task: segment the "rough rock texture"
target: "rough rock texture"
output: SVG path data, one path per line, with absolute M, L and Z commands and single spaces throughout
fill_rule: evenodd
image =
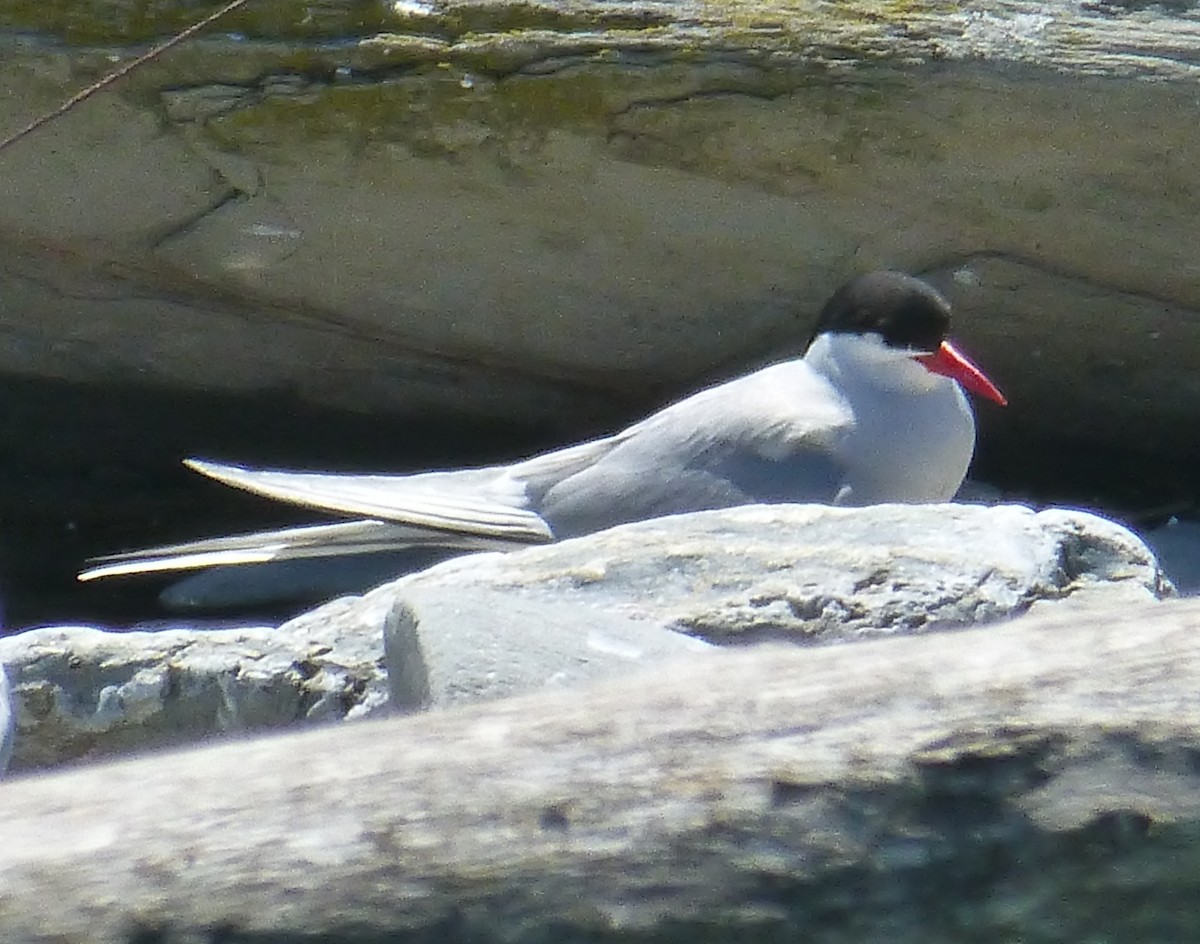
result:
M 955 634 L 871 641 L 855 646 L 722 651 L 585 689 L 163 755 L 0 784 L 0 906 L 6 941 L 21 944 L 226 940 L 440 941 L 449 944 L 586 940 L 601 944 L 817 940 L 831 944 L 1041 941 L 1191 941 L 1200 933 L 1200 607 L 1188 600 L 1113 615 L 1086 611 Z
M 1145 540 L 1159 562 L 1160 566 L 1180 595 L 1189 596 L 1200 594 L 1200 523 L 1172 519 L 1147 534 Z
M 284 630 L 260 628 L 115 633 L 84 627 L 50 627 L 0 639 L 0 663 L 7 662 L 17 707 L 17 732 L 12 767 L 22 769 L 156 745 L 193 741 L 218 733 L 343 717 L 356 708 L 363 711 L 384 706 L 387 697 L 379 632 L 388 607 L 374 613 L 362 605 L 336 619 L 339 603 L 334 603 L 318 626 L 297 621 Z
M 391 620 L 391 658 L 403 657 L 395 687 L 407 708 L 425 700 L 437 704 L 557 684 L 559 674 L 579 680 L 665 657 L 684 645 L 664 631 L 678 630 L 718 642 L 745 642 L 770 637 L 826 642 L 964 626 L 1019 615 L 1035 604 L 1061 607 L 1102 600 L 1119 609 L 1166 592 L 1153 557 L 1132 534 L 1105 520 L 1075 512 L 946 505 L 838 509 L 820 506 L 747 507 L 639 523 L 546 547 L 457 559 L 354 598 L 342 598 L 275 629 L 109 633 L 84 628 L 48 628 L 0 639 L 0 663 L 8 663 L 19 708 L 14 766 L 22 769 L 144 746 L 192 740 L 220 732 L 375 713 L 387 705 L 384 632 Z M 635 648 L 637 622 L 646 633 Z
M 781 505 L 746 507 L 652 520 L 514 554 L 489 554 L 449 561 L 397 583 L 397 593 L 430 588 L 486 588 L 533 600 L 570 599 L 575 605 L 615 612 L 717 641 L 753 641 L 768 637 L 827 642 L 891 633 L 909 633 L 999 620 L 1021 614 L 1036 603 L 1120 592 L 1128 603 L 1153 599 L 1165 592 L 1157 563 L 1143 543 L 1124 528 L 1090 514 L 1062 510 L 1034 511 L 1020 506 L 888 505 L 862 509 Z
M 1010 414 L 1022 430 L 1084 414 L 1097 390 L 1158 389 L 1113 413 L 1093 408 L 1083 435 L 1195 454 L 1185 437 L 1162 438 L 1165 412 L 1197 417 L 1200 402 L 1175 367 L 1196 351 L 1200 269 L 1191 248 L 1200 160 L 1192 123 L 1200 23 L 1186 6 L 990 0 L 962 4 L 847 2 L 837 4 L 597 2 L 310 3 L 303 10 L 264 0 L 5 154 L 0 184 L 0 241 L 22 245 L 71 274 L 12 275 L 0 312 L 0 370 L 247 391 L 287 386 L 300 399 L 418 413 L 430 407 L 506 416 L 598 407 L 599 390 L 677 389 L 716 368 L 798 345 L 819 300 L 848 274 L 882 264 L 942 273 L 960 298 L 960 330 L 1018 393 L 1051 387 L 1059 394 Z M 12 128 L 197 13 L 191 4 L 92 0 L 65 12 L 44 4 L 12 4 L 0 13 L 0 84 Z M 1025 337 L 1037 338 L 1043 357 L 1024 358 Z M 1059 355 L 1081 371 L 1058 371 Z
M 0 775 L 4 772 L 8 764 L 12 749 L 13 738 L 15 730 L 15 720 L 12 710 L 11 694 L 7 676 L 2 663 L 0 663 Z

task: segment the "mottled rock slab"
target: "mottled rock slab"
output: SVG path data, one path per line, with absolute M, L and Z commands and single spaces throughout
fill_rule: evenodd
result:
M 396 584 L 397 594 L 429 588 L 488 588 L 535 600 L 569 599 L 577 606 L 607 610 L 714 641 L 744 642 L 776 637 L 805 642 L 847 641 L 864 636 L 913 633 L 993 621 L 1020 615 L 1036 604 L 1121 592 L 1129 603 L 1154 599 L 1167 591 L 1153 555 L 1131 532 L 1105 519 L 1082 512 L 950 504 L 847 509 L 824 506 L 753 506 L 652 520 L 509 555 L 493 554 L 451 560 Z
M 324 720 L 387 704 L 379 629 L 388 608 L 372 613 L 364 606 L 336 620 L 337 603 L 320 626 L 283 631 L 268 627 L 215 630 L 168 630 L 153 632 L 109 632 L 86 627 L 50 627 L 0 639 L 0 663 L 6 663 L 14 691 L 17 727 L 13 767 L 23 769 L 159 745 L 185 743 L 220 734 Z
M 415 716 L 249 740 L 0 784 L 0 905 L 7 942 L 30 944 L 209 940 L 217 927 L 226 939 L 441 941 L 454 944 L 584 939 L 604 944 L 750 940 L 956 944 L 963 941 L 1188 941 L 1200 930 L 1200 607 L 1189 602 L 1047 615 L 987 629 L 823 648 L 769 647 L 712 653 L 594 686 Z
M 10 688 L 4 667 L 0 663 L 0 774 L 4 773 L 11 755 L 13 739 L 15 731 L 15 719 L 13 714 Z
M 1035 606 L 1072 607 L 1100 601 L 1117 610 L 1167 593 L 1153 556 L 1133 534 L 1103 519 L 1077 512 L 948 505 L 839 509 L 822 506 L 759 506 L 659 519 L 525 551 L 465 557 L 316 609 L 278 628 L 111 633 L 87 628 L 47 628 L 0 639 L 0 663 L 7 663 L 18 708 L 14 768 L 22 769 L 236 731 L 374 714 L 387 708 L 389 689 L 407 708 L 502 696 L 623 671 L 694 648 L 678 631 L 713 642 L 744 643 L 771 637 L 818 644 L 956 628 L 1018 616 Z
M 391 706 L 403 712 L 499 698 L 545 688 L 562 688 L 629 671 L 668 659 L 706 651 L 710 646 L 699 640 L 595 607 L 577 604 L 566 595 L 557 601 L 523 599 L 503 590 L 446 588 L 406 588 L 397 599 L 382 628 Z
M 952 285 L 985 284 L 989 295 L 960 290 L 961 334 L 1016 392 L 1055 390 L 1007 420 L 1024 435 L 1068 428 L 1111 445 L 1196 455 L 1189 439 L 1164 434 L 1172 417 L 1200 415 L 1194 392 L 1177 377 L 1163 387 L 1155 382 L 1197 351 L 1200 270 L 1191 247 L 1200 181 L 1200 146 L 1191 132 L 1200 26 L 1185 6 L 992 0 L 950 7 L 940 3 L 720 4 L 629 2 L 310 4 L 302 17 L 289 5 L 265 0 L 8 152 L 0 185 L 0 245 L 35 252 L 61 272 L 49 279 L 20 280 L 20 294 L 0 312 L 0 368 L 60 377 L 147 378 L 170 387 L 247 391 L 286 388 L 305 401 L 402 412 L 475 410 L 484 415 L 568 416 L 617 391 L 643 401 L 799 345 L 822 297 L 852 273 L 883 265 L 946 275 Z M 13 126 L 55 104 L 98 73 L 195 15 L 191 4 L 164 2 L 133 17 L 122 0 L 92 0 L 67 15 L 26 3 L 0 13 L 0 91 L 8 88 Z M 1156 396 L 1115 398 L 1119 411 L 1093 408 L 1115 386 L 1158 390 Z M 1021 267 L 1019 280 L 994 273 L 995 259 Z

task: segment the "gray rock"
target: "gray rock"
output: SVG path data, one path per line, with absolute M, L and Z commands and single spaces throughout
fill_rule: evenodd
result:
M 110 633 L 88 628 L 49 628 L 0 639 L 0 663 L 7 663 L 19 709 L 13 766 L 19 769 L 230 732 L 373 714 L 386 709 L 389 697 L 383 638 L 390 620 L 391 663 L 404 677 L 392 687 L 403 706 L 493 697 L 631 668 L 687 646 L 667 631 L 738 643 L 774 636 L 802 642 L 831 642 L 976 624 L 1019 615 L 1034 605 L 1061 607 L 1067 602 L 1102 601 L 1109 609 L 1156 598 L 1167 591 L 1153 557 L 1135 536 L 1109 521 L 1078 512 L 952 505 L 842 509 L 819 506 L 754 506 L 642 522 L 550 546 L 460 558 L 356 596 L 333 601 L 277 628 Z
M 15 728 L 15 719 L 12 708 L 11 694 L 6 672 L 2 663 L 0 663 L 0 776 L 7 767 L 12 751 Z
M 753 506 L 652 520 L 513 554 L 488 554 L 448 561 L 393 585 L 398 595 L 435 588 L 489 588 L 531 600 L 569 600 L 585 610 L 602 609 L 715 641 L 749 641 L 772 637 L 824 642 L 976 624 L 1018 615 L 1038 603 L 1116 592 L 1131 603 L 1158 598 L 1170 591 L 1150 550 L 1126 528 L 1089 513 L 1054 509 L 1038 512 L 1019 506 L 948 505 L 881 505 L 865 509 L 783 505 Z
M 1200 602 L 1176 601 L 1103 612 L 1035 617 L 988 629 L 815 648 L 776 645 L 719 651 L 594 685 L 372 723 L 298 732 L 61 771 L 0 786 L 0 890 L 5 944 L 133 944 L 137 942 L 436 942 L 440 944 L 762 942 L 937 944 L 1189 942 L 1200 923 Z
M 1200 386 L 1195 382 L 1194 367 L 1200 346 L 1199 298 L 1184 304 L 1172 290 L 1158 295 L 1146 289 L 1144 277 L 1119 286 L 1060 271 L 1031 260 L 993 252 L 970 253 L 924 274 L 944 292 L 969 326 L 955 329 L 969 332 L 972 348 L 984 356 L 989 376 L 996 377 L 1013 405 L 1037 405 L 1037 409 L 981 413 L 983 432 L 994 448 L 1001 437 L 1008 443 L 1025 436 L 1058 443 L 1068 435 L 1077 442 L 1108 445 L 1118 450 L 1136 449 L 1139 454 L 1182 455 L 1195 448 L 1177 433 L 1200 414 Z
M 1146 533 L 1143 538 L 1155 555 L 1164 571 L 1182 596 L 1200 595 L 1200 522 L 1172 518 L 1167 523 Z
M 173 54 L 169 67 L 149 69 L 5 153 L 0 229 L 7 271 L 0 306 L 0 370 L 80 380 L 142 381 L 177 389 L 293 391 L 297 400 L 408 412 L 474 410 L 493 416 L 569 417 L 607 392 L 678 390 L 719 366 L 797 344 L 816 305 L 854 270 L 931 267 L 959 286 L 960 332 L 1014 393 L 1050 386 L 1059 393 L 1005 421 L 1026 430 L 1076 417 L 1105 441 L 1196 453 L 1174 430 L 1200 413 L 1188 370 L 1200 346 L 1192 242 L 1200 144 L 1190 133 L 1200 32 L 1186 4 L 989 0 L 951 7 L 847 0 L 831 7 L 752 0 L 736 6 L 682 4 L 447 1 L 382 5 L 365 22 L 352 5 L 329 3 L 303 28 L 276 6 L 249 4 L 232 24 Z M 80 82 L 190 17 L 187 5 L 166 3 L 139 17 L 113 16 L 113 0 L 88 0 L 66 21 L 24 3 L 4 20 L 22 39 L 5 45 L 0 74 L 12 128 L 77 91 Z M 27 272 L 19 247 L 51 246 Z
M 524 599 L 506 592 L 476 588 L 464 592 L 454 587 L 404 590 L 389 613 L 384 626 L 384 647 L 392 705 L 402 710 L 413 710 L 502 697 L 543 688 L 562 687 L 623 672 L 664 659 L 707 650 L 709 646 L 698 640 L 569 600 Z
M 6 663 L 18 708 L 18 732 L 13 759 L 13 769 L 42 767 L 72 759 L 193 741 L 218 734 L 318 721 L 366 712 L 387 704 L 386 680 L 383 674 L 380 629 L 389 605 L 374 610 L 363 600 L 352 607 L 336 602 L 323 608 L 324 617 L 315 624 L 298 619 L 284 629 L 249 627 L 240 629 L 109 632 L 87 627 L 48 627 L 0 639 L 0 663 Z

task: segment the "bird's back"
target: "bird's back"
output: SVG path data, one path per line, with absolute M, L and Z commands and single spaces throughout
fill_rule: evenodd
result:
M 799 359 L 778 364 L 696 394 L 657 413 L 606 441 L 606 448 L 569 474 L 530 487 L 529 502 L 559 538 L 656 516 L 759 502 L 830 502 L 836 497 L 846 475 L 836 448 L 852 421 L 848 409 L 831 387 Z

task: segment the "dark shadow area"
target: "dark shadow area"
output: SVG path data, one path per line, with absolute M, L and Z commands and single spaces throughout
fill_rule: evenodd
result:
M 116 579 L 81 585 L 74 578 L 88 557 L 160 543 L 321 520 L 318 514 L 251 496 L 206 480 L 180 465 L 181 458 L 196 456 L 283 467 L 383 471 L 406 471 L 511 459 L 566 440 L 564 431 L 464 416 L 424 420 L 408 416 L 369 415 L 308 407 L 283 394 L 249 397 L 168 391 L 158 388 L 96 386 L 0 377 L 0 395 L 6 407 L 0 414 L 0 591 L 6 628 L 15 629 L 41 623 L 71 621 L 114 624 L 164 615 L 155 598 L 166 580 Z
M 92 556 L 168 542 L 323 520 L 317 514 L 248 495 L 204 479 L 179 465 L 183 457 L 196 456 L 285 468 L 398 472 L 505 461 L 608 432 L 662 404 L 651 402 L 635 413 L 622 402 L 605 421 L 593 417 L 573 428 L 566 419 L 556 427 L 514 421 L 486 421 L 471 415 L 420 418 L 409 415 L 371 415 L 305 406 L 285 392 L 248 397 L 128 386 L 124 388 L 2 377 L 0 392 L 6 407 L 0 416 L 0 594 L 9 631 L 55 621 L 119 626 L 166 617 L 156 597 L 169 578 L 124 578 L 79 585 L 74 576 Z M 974 476 L 1018 499 L 1118 510 L 1139 525 L 1193 508 L 1199 484 L 1195 464 L 1185 459 L 1120 453 L 1080 442 L 1027 440 L 990 425 L 984 413 Z
M 1172 515 L 1194 514 L 1200 489 L 1200 464 L 1185 455 L 1151 454 L 1135 450 L 1120 450 L 1082 440 L 1066 431 L 1060 438 L 1037 437 L 992 426 L 984 420 L 981 425 L 971 477 L 1002 490 L 1006 498 L 1044 505 L 1057 505 L 1096 510 L 1136 528 L 1156 527 Z

